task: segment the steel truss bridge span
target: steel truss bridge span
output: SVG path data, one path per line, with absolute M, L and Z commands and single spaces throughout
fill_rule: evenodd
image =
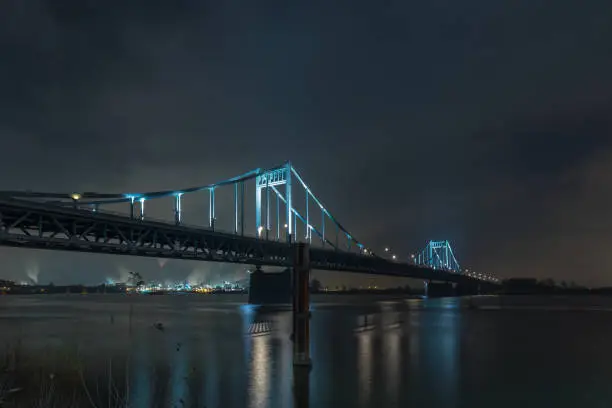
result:
M 284 240 L 290 243 L 302 241 L 312 243 L 313 236 L 323 244 L 342 251 L 356 250 L 367 253 L 367 248 L 350 233 L 330 212 L 314 194 L 290 161 L 281 165 L 267 169 L 259 168 L 216 183 L 176 190 L 124 193 L 96 193 L 92 192 L 52 193 L 25 191 L 0 191 L 0 197 L 32 200 L 54 205 L 88 209 L 95 212 L 104 210 L 105 206 L 126 203 L 129 207 L 129 218 L 143 221 L 147 218 L 145 214 L 146 201 L 169 197 L 173 199 L 173 222 L 178 225 L 184 224 L 183 213 L 183 201 L 189 194 L 208 193 L 208 229 L 221 230 L 244 236 L 252 234 L 259 238 Z M 222 188 L 230 188 L 233 192 L 233 226 L 217 225 L 216 192 Z M 245 215 L 246 183 L 255 181 L 255 231 L 245 231 Z M 298 200 L 298 193 L 302 193 L 303 197 Z
M 441 252 L 441 243 L 432 241 L 418 258 L 404 262 L 379 256 L 354 237 L 325 206 L 289 161 L 266 170 L 259 168 L 216 183 L 176 190 L 122 193 L 96 193 L 90 192 L 50 193 L 26 191 L 0 191 L 0 245 L 21 247 L 196 260 L 286 267 L 290 266 L 291 245 L 298 242 L 311 243 L 311 269 L 345 271 L 455 282 L 476 281 L 478 277 L 462 274 L 448 243 Z M 197 204 L 196 211 L 207 218 L 205 225 L 190 226 L 185 221 L 183 205 L 187 197 L 195 199 L 186 203 Z M 164 221 L 154 220 L 146 210 L 152 200 L 159 200 L 172 219 Z M 219 219 L 218 203 L 231 214 L 231 221 Z M 118 214 L 107 211 L 118 206 L 126 212 Z M 204 194 L 205 200 L 198 204 L 198 194 Z M 218 193 L 225 193 L 226 202 L 220 199 Z M 452 258 L 437 255 L 451 253 Z
M 75 251 L 96 253 L 221 262 L 284 267 L 290 265 L 291 247 L 287 243 L 242 236 L 205 229 L 154 221 L 133 220 L 124 216 L 56 206 L 24 200 L 12 199 L 0 199 L 0 245 L 26 248 Z M 353 272 L 455 282 L 462 282 L 469 278 L 460 275 L 413 265 L 389 261 L 375 256 L 311 247 L 311 269 Z

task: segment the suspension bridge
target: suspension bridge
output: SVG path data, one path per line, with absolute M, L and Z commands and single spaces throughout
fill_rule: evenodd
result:
M 103 193 L 83 192 L 55 193 L 24 191 L 0 191 L 0 245 L 26 248 L 75 251 L 150 257 L 236 263 L 251 265 L 289 267 L 291 260 L 291 245 L 298 242 L 310 243 L 310 268 L 314 269 L 397 276 L 452 283 L 496 282 L 494 278 L 463 273 L 447 241 L 430 241 L 416 259 L 399 260 L 379 255 L 354 236 L 322 203 L 290 162 L 271 168 L 253 170 L 238 176 L 212 184 L 176 190 L 122 193 Z M 185 219 L 184 205 L 191 199 L 198 203 L 199 213 L 207 214 L 203 223 L 197 224 Z M 151 217 L 146 210 L 155 202 L 162 203 L 170 217 L 162 219 Z M 220 222 L 219 212 L 225 212 L 225 222 Z

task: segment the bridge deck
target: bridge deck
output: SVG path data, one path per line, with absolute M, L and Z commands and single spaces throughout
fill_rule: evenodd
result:
M 209 229 L 186 226 L 150 220 L 138 220 L 124 216 L 82 209 L 68 208 L 26 200 L 12 199 L 0 199 L 0 245 L 27 248 L 76 251 L 139 256 L 274 266 L 290 266 L 290 246 L 286 243 L 215 231 Z M 435 270 L 404 263 L 391 261 L 375 256 L 311 247 L 311 269 L 354 272 L 452 282 L 470 282 L 475 280 L 467 276 L 440 270 Z

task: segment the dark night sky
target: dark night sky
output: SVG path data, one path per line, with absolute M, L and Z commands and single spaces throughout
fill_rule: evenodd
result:
M 450 239 L 462 264 L 505 277 L 524 275 L 570 280 L 589 285 L 612 285 L 612 261 L 607 259 L 612 239 L 612 3 L 604 1 L 475 0 L 471 1 L 306 1 L 112 1 L 4 0 L 0 6 L 0 189 L 25 189 L 51 191 L 134 191 L 207 184 L 258 167 L 270 167 L 290 158 L 325 204 L 358 238 L 375 249 L 388 245 L 405 255 L 423 246 L 428 239 Z M 40 282 L 97 282 L 134 268 L 147 277 L 183 277 L 193 273 L 235 271 L 236 266 L 170 261 L 161 269 L 156 261 L 54 252 L 37 252 L 0 248 L 0 275 L 23 280 L 26 270 L 37 271 Z

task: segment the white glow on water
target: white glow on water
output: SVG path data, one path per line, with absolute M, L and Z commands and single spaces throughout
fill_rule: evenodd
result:
M 401 338 L 399 330 L 386 330 L 384 340 L 386 358 L 385 359 L 386 370 L 385 374 L 386 378 L 386 392 L 389 399 L 393 404 L 397 404 L 398 395 L 400 387 L 400 382 L 401 376 L 400 372 L 401 350 Z
M 249 406 L 253 408 L 263 408 L 269 406 L 270 394 L 270 376 L 271 372 L 270 343 L 270 336 L 256 336 L 251 338 L 252 344 L 252 348 L 251 363 L 249 379 Z
M 363 332 L 358 335 L 358 354 L 357 358 L 358 362 L 359 378 L 359 401 L 362 406 L 369 406 L 373 377 L 372 379 L 373 364 L 372 341 L 371 333 L 367 332 Z

